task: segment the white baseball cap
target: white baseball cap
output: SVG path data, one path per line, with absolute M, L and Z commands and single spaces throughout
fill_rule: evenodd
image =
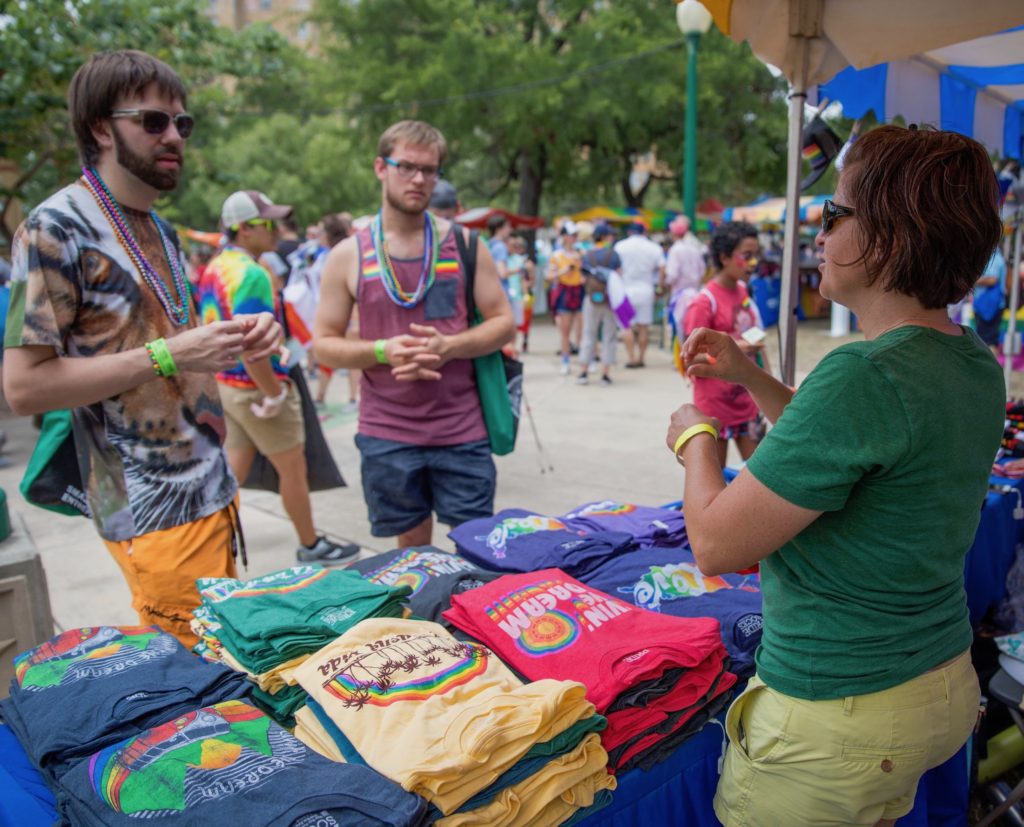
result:
M 236 227 L 242 223 L 256 219 L 264 219 L 277 220 L 289 217 L 293 211 L 292 206 L 282 205 L 276 205 L 263 193 L 254 190 L 236 191 L 226 199 L 222 207 L 221 222 L 225 228 Z

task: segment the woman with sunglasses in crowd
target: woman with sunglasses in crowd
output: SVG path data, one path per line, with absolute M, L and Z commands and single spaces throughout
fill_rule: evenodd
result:
M 721 332 L 733 338 L 741 351 L 762 366 L 767 365 L 762 342 L 757 340 L 757 330 L 763 335 L 761 319 L 756 305 L 751 301 L 746 285 L 758 262 L 759 244 L 756 228 L 745 222 L 726 222 L 715 229 L 710 244 L 710 254 L 715 274 L 691 302 L 684 317 L 683 329 L 686 336 L 700 328 Z M 720 464 L 725 465 L 729 441 L 734 440 L 743 460 L 750 458 L 764 432 L 763 419 L 753 398 L 742 386 L 716 378 L 694 375 L 694 402 L 699 409 L 719 422 L 717 447 Z
M 835 349 L 820 362 L 795 392 L 752 364 L 730 335 L 705 329 L 695 331 L 683 347 L 691 376 L 715 377 L 744 386 L 774 425 L 736 480 L 725 487 L 714 439 L 719 422 L 689 404 L 674 412 L 666 441 L 685 468 L 684 511 L 692 549 L 704 574 L 731 572 L 760 562 L 765 626 L 755 676 L 727 713 L 729 747 L 714 806 L 724 825 L 890 825 L 911 810 L 921 774 L 951 758 L 965 742 L 976 722 L 979 688 L 969 653 L 972 637 L 963 583 L 964 560 L 975 534 L 993 460 L 1002 433 L 1005 393 L 999 365 L 975 333 L 951 322 L 945 307 L 968 294 L 1000 237 L 996 179 L 983 146 L 959 134 L 884 126 L 861 137 L 848 152 L 833 203 L 827 201 L 817 242 L 823 252 L 821 293 L 857 314 L 865 339 Z

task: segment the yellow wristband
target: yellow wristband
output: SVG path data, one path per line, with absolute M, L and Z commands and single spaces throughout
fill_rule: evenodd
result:
M 375 341 L 374 348 L 375 357 L 378 363 L 383 365 L 390 364 L 386 353 L 386 344 L 388 342 L 384 339 L 379 339 Z
M 674 446 L 674 454 L 678 458 L 680 453 L 690 439 L 701 433 L 707 433 L 717 440 L 719 435 L 717 430 L 711 425 L 707 423 L 700 423 L 690 427 L 683 431 L 677 439 Z

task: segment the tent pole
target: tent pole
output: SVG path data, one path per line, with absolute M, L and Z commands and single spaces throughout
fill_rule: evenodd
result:
M 799 192 L 801 167 L 804 108 L 807 91 L 808 57 L 808 39 L 799 35 L 794 38 L 799 53 L 789 94 L 789 122 L 787 154 L 786 216 L 784 227 L 784 241 L 780 299 L 780 358 L 781 380 L 790 387 L 795 385 L 796 310 L 799 291 L 798 265 L 799 261 Z
M 1020 301 L 1020 272 L 1022 249 L 1022 228 L 1024 228 L 1024 211 L 1019 210 L 1016 214 L 1016 226 L 1014 236 L 1014 251 L 1010 274 L 1011 284 L 1010 288 L 1009 321 L 1003 344 L 1004 352 L 1004 378 L 1006 387 L 1009 392 L 1011 374 L 1013 369 L 1013 358 L 1014 344 L 1018 337 L 1016 316 Z

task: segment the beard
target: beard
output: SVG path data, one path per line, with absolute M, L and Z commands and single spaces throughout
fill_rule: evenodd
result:
M 421 216 L 428 208 L 430 193 L 426 193 L 426 197 L 422 201 L 416 202 L 409 202 L 403 201 L 399 193 L 392 192 L 390 187 L 385 186 L 384 191 L 385 198 L 389 206 L 396 211 L 412 216 Z
M 111 131 L 115 145 L 117 163 L 146 184 L 161 192 L 168 192 L 174 190 L 178 183 L 183 166 L 182 154 L 175 150 L 159 147 L 150 158 L 135 153 L 123 140 L 114 127 Z M 174 155 L 181 164 L 177 169 L 162 169 L 156 166 L 156 156 Z

